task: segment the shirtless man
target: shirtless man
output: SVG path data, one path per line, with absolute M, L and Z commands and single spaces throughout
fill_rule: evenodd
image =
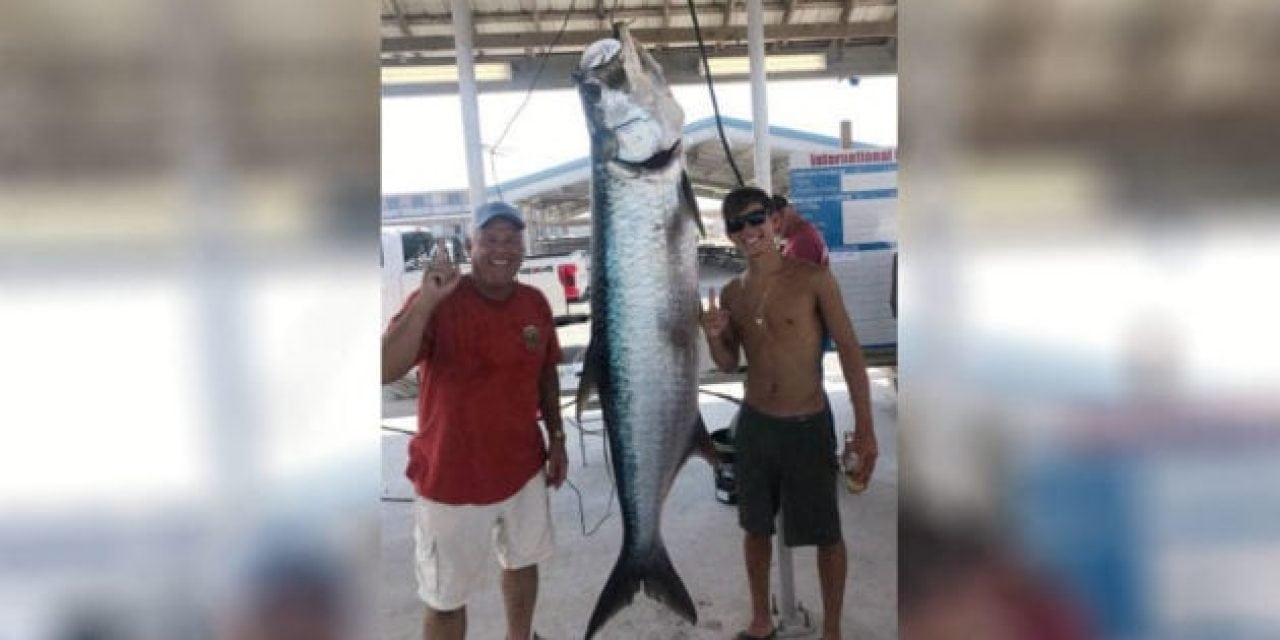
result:
M 701 320 L 712 357 L 721 371 L 737 371 L 740 347 L 747 359 L 746 393 L 735 436 L 740 525 L 744 530 L 744 553 L 752 606 L 752 620 L 739 639 L 775 637 L 768 604 L 771 543 L 777 509 L 783 509 L 784 541 L 789 547 L 816 545 L 823 614 L 823 640 L 839 640 L 847 556 L 842 537 L 836 495 L 839 468 L 832 415 L 817 367 L 824 325 L 834 340 L 853 406 L 854 432 L 852 447 L 862 462 L 856 480 L 869 482 L 877 455 L 867 377 L 860 347 L 833 276 L 827 268 L 781 255 L 776 245 L 768 195 L 761 190 L 744 186 L 728 194 L 721 206 L 727 232 L 749 263 L 744 274 L 725 285 L 719 306 L 713 288 Z

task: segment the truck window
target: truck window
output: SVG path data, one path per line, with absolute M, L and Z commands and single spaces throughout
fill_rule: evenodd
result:
M 431 250 L 434 245 L 434 239 L 431 233 L 419 231 L 410 231 L 402 234 L 401 238 L 404 258 L 404 271 L 422 270 L 429 259 Z
M 464 264 L 469 262 L 469 258 L 465 250 L 464 245 L 461 239 L 457 237 L 447 237 L 446 243 L 449 259 L 455 264 Z M 429 250 L 427 260 L 434 260 L 437 248 L 433 242 Z
M 466 252 L 464 244 L 461 238 L 456 236 L 450 238 L 450 245 L 454 261 L 457 264 L 469 263 L 469 257 Z

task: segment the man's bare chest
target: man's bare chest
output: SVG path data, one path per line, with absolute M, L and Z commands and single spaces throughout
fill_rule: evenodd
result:
M 786 341 L 792 338 L 803 338 L 811 334 L 817 335 L 821 330 L 816 298 L 811 292 L 780 286 L 773 289 L 745 292 L 730 309 L 735 326 L 744 340 L 767 339 Z

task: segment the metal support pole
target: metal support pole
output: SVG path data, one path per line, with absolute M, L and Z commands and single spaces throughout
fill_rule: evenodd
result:
M 454 33 L 459 92 L 461 102 L 465 150 L 468 174 L 469 204 L 473 211 L 486 201 L 482 151 L 479 124 L 477 94 L 472 53 L 472 15 L 468 0 L 450 0 Z M 469 234 L 472 224 L 469 219 L 465 231 Z
M 749 55 L 753 121 L 755 174 L 756 186 L 771 194 L 772 188 L 771 153 L 768 134 L 768 115 L 765 76 L 764 29 L 763 19 L 762 0 L 747 0 L 748 18 L 748 49 Z
M 754 163 L 756 186 L 772 194 L 772 170 L 767 101 L 762 0 L 747 0 L 748 34 L 754 141 Z M 779 586 L 777 598 L 778 617 L 776 624 L 778 637 L 809 636 L 813 629 L 808 616 L 796 602 L 795 596 L 793 560 L 791 551 L 783 542 L 783 519 L 779 514 L 776 530 L 775 544 L 778 561 Z

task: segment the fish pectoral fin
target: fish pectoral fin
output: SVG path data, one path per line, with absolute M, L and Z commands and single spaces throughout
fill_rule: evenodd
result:
M 680 198 L 681 202 L 688 214 L 692 216 L 696 225 L 699 230 L 701 237 L 705 238 L 707 234 L 702 221 L 695 194 L 687 172 L 682 171 L 680 183 Z
M 686 461 L 691 455 L 698 455 L 702 457 L 711 465 L 715 467 L 718 462 L 713 443 L 708 429 L 702 416 L 699 414 L 696 419 L 696 424 L 693 432 L 688 451 L 685 456 Z
M 580 424 L 583 410 L 590 400 L 593 392 L 598 394 L 599 388 L 601 361 L 594 337 L 589 342 L 584 355 L 583 365 L 575 398 L 575 420 Z

